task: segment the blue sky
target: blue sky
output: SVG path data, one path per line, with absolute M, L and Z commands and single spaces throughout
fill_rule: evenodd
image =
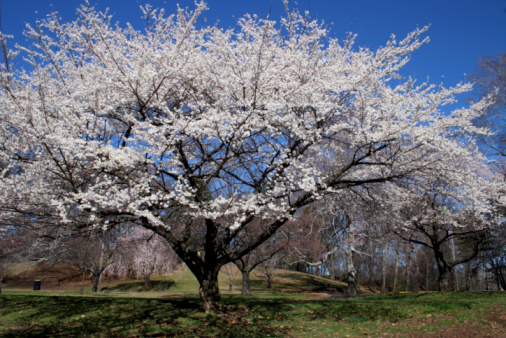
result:
M 428 76 L 430 82 L 438 84 L 443 82 L 445 86 L 451 86 L 466 80 L 466 75 L 475 71 L 478 57 L 496 52 L 506 52 L 506 0 L 426 0 L 422 1 L 400 0 L 298 0 L 298 8 L 302 11 L 309 10 L 311 17 L 324 21 L 330 26 L 332 36 L 342 39 L 350 32 L 358 34 L 356 46 L 363 46 L 373 49 L 385 44 L 392 32 L 400 39 L 415 28 L 430 24 L 428 35 L 431 41 L 414 54 L 410 62 L 403 71 L 403 75 L 410 75 L 422 83 Z M 38 18 L 43 18 L 52 11 L 58 11 L 65 20 L 70 21 L 75 18 L 75 9 L 84 1 L 78 0 L 1 0 L 2 29 L 5 33 L 14 35 L 16 43 L 27 44 L 22 34 L 26 22 L 32 23 Z M 233 27 L 237 18 L 247 13 L 255 13 L 264 17 L 271 11 L 271 18 L 276 19 L 285 12 L 281 0 L 207 0 L 209 9 L 203 16 L 213 25 L 218 19 L 221 27 Z M 178 2 L 183 7 L 194 8 L 194 1 L 185 0 L 89 0 L 100 9 L 110 8 L 115 20 L 121 23 L 129 22 L 142 29 L 141 13 L 138 6 L 149 2 L 155 7 L 164 7 L 167 13 L 174 13 Z

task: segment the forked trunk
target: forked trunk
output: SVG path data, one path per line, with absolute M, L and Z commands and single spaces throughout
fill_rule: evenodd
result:
M 453 286 L 451 280 L 452 271 L 452 267 L 448 265 L 444 258 L 443 254 L 440 250 L 436 251 L 435 249 L 435 256 L 439 274 L 438 279 L 438 288 L 440 292 L 448 292 L 453 291 Z

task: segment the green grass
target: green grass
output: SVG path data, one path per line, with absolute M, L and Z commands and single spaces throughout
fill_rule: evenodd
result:
M 276 275 L 272 289 L 267 289 L 267 282 L 254 273 L 252 273 L 250 283 L 252 292 L 259 295 L 286 294 L 292 293 L 297 294 L 311 292 L 343 292 L 346 288 L 345 284 L 337 281 L 333 281 L 320 277 L 292 271 L 279 270 Z M 197 294 L 199 286 L 197 281 L 193 274 L 187 268 L 183 270 L 151 281 L 151 286 L 146 288 L 143 281 L 139 280 L 135 281 L 115 281 L 104 284 L 102 290 L 107 293 L 130 292 L 163 292 L 171 294 Z M 229 280 L 226 274 L 220 272 L 219 279 L 220 290 L 222 294 L 240 295 L 242 285 L 242 281 L 239 274 L 235 277 L 232 293 L 228 289 Z M 78 292 L 78 288 L 74 288 L 67 291 Z M 85 289 L 89 295 L 89 288 Z
M 8 337 L 29 336 L 88 336 L 95 337 L 118 336 L 229 336 L 254 337 L 265 336 L 324 337 L 337 336 L 341 337 L 376 336 L 382 334 L 444 332 L 464 329 L 478 336 L 495 332 L 494 336 L 506 336 L 506 328 L 503 315 L 506 311 L 506 295 L 502 293 L 448 293 L 410 294 L 326 299 L 316 300 L 303 295 L 242 297 L 232 295 L 224 296 L 225 313 L 217 315 L 205 315 L 199 311 L 200 302 L 197 296 L 146 298 L 135 298 L 117 295 L 77 296 L 8 291 L 0 296 L 0 335 Z
M 200 310 L 200 300 L 197 294 L 198 284 L 193 275 L 186 270 L 154 281 L 151 288 L 146 289 L 141 281 L 118 281 L 104 284 L 104 293 L 91 294 L 88 287 L 84 295 L 78 295 L 77 289 L 32 291 L 16 291 L 5 288 L 0 296 L 0 337 L 37 336 L 82 336 L 97 337 L 124 336 L 255 337 L 355 337 L 388 335 L 424 335 L 431 332 L 439 336 L 506 336 L 506 293 L 435 293 L 372 295 L 353 298 L 332 298 L 322 294 L 345 288 L 344 284 L 296 272 L 279 271 L 272 289 L 266 289 L 266 282 L 252 275 L 252 297 L 240 296 L 241 279 L 237 278 L 232 292 L 228 292 L 228 280 L 226 275 L 219 276 L 225 311 L 218 315 L 205 315 Z

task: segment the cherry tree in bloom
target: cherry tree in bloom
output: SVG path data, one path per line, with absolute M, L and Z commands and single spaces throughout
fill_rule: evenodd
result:
M 467 199 L 458 197 L 458 188 L 449 184 L 442 178 L 438 178 L 412 184 L 405 184 L 402 188 L 393 198 L 393 205 L 390 209 L 395 213 L 391 219 L 389 226 L 398 237 L 407 242 L 423 246 L 432 252 L 438 268 L 438 287 L 440 291 L 454 291 L 456 286 L 452 276 L 456 267 L 471 260 L 477 256 L 490 232 L 490 227 L 496 220 L 497 216 L 492 212 L 484 213 Z M 491 200 L 489 204 L 497 206 L 500 202 Z M 492 199 L 497 193 L 490 191 L 489 195 Z M 499 174 L 496 181 L 500 181 Z
M 121 235 L 120 240 L 122 249 L 118 259 L 110 268 L 109 273 L 118 276 L 132 276 L 143 279 L 145 288 L 150 288 L 150 280 L 153 275 L 160 275 L 169 273 L 177 269 L 178 261 L 177 257 L 167 241 L 155 233 L 144 228 L 136 227 L 132 229 L 128 229 Z
M 18 175 L 2 175 L 2 195 L 28 196 L 30 202 L 42 196 L 64 226 L 75 209 L 87 214 L 91 225 L 96 220 L 136 223 L 166 239 L 199 280 L 204 311 L 215 311 L 221 307 L 217 278 L 220 267 L 247 254 L 269 238 L 301 208 L 332 192 L 396 181 L 419 175 L 442 175 L 466 188 L 468 198 L 483 206 L 479 187 L 487 185 L 474 171 L 458 165 L 462 161 L 479 165 L 483 160 L 468 137 L 473 133 L 487 133 L 470 122 L 488 106 L 485 100 L 447 114 L 442 112 L 441 106 L 454 102 L 454 95 L 470 90 L 467 84 L 446 88 L 399 78 L 398 71 L 427 39 L 422 37 L 426 29 L 417 29 L 399 42 L 394 36 L 378 51 L 353 47 L 354 36 L 343 42 L 333 38 L 322 24 L 287 8 L 287 14 L 277 22 L 250 15 L 240 18 L 233 30 L 199 25 L 198 18 L 207 5 L 200 1 L 192 13 L 179 9 L 176 15 L 165 16 L 164 10 L 142 9 L 149 24 L 144 32 L 115 24 L 107 13 L 101 13 L 86 5 L 78 9 L 79 19 L 62 23 L 55 14 L 26 29 L 34 44 L 7 55 L 22 53 L 31 66 L 21 71 L 4 65 L 0 76 L 1 159 L 7 168 L 23 168 Z M 257 218 L 269 220 L 246 245 L 234 246 L 234 239 L 248 231 Z M 29 208 L 19 197 L 17 209 Z

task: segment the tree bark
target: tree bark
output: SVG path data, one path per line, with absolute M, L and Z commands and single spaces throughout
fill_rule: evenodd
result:
M 443 251 L 433 248 L 435 255 L 436 260 L 438 267 L 439 276 L 438 277 L 438 290 L 441 292 L 446 292 L 453 291 L 451 280 L 450 280 L 452 272 L 452 267 L 448 264 L 444 258 Z
M 438 287 L 440 292 L 447 292 L 452 291 L 450 280 L 451 274 L 451 270 L 449 269 L 440 270 L 440 271 L 438 279 Z
M 332 280 L 336 280 L 335 271 L 334 260 L 333 253 L 329 258 L 329 269 L 330 279 Z
M 241 270 L 242 276 L 242 295 L 245 296 L 251 296 L 250 285 L 250 272 L 247 270 Z
M 199 282 L 199 294 L 201 298 L 202 302 L 202 310 L 206 313 L 213 313 L 218 312 L 222 310 L 221 295 L 219 290 L 218 279 L 218 275 L 219 269 L 213 268 L 211 266 L 211 269 L 205 270 L 200 276 L 196 276 Z
M 94 278 L 92 288 L 92 292 L 96 292 L 95 293 L 98 291 L 98 286 L 101 274 L 98 274 L 94 275 Z
M 150 286 L 150 277 L 151 273 L 145 273 L 143 277 L 144 281 L 144 287 L 149 288 Z
M 425 291 L 429 291 L 429 262 L 429 258 L 426 254 L 426 263 L 425 280 Z
M 81 285 L 80 294 L 82 295 L 84 291 L 85 280 L 86 270 L 83 270 L 83 276 Z
M 272 288 L 273 284 L 273 280 L 274 276 L 270 274 L 268 274 L 267 277 L 267 288 L 270 289 Z
M 397 248 L 396 253 L 395 265 L 394 274 L 393 288 L 393 292 L 397 292 L 397 284 L 398 276 L 399 258 L 399 248 Z
M 387 245 L 385 244 L 382 251 L 382 279 L 381 294 L 386 294 L 386 265 L 387 249 Z
M 410 271 L 411 261 L 413 249 L 411 245 L 409 244 L 408 243 L 406 250 L 406 256 L 407 261 L 406 262 L 405 281 L 404 291 L 407 292 L 409 291 L 410 279 Z
M 354 264 L 353 259 L 353 248 L 351 248 L 346 251 L 347 266 L 348 276 L 348 281 L 347 294 L 350 295 L 355 295 L 357 294 L 356 283 L 356 273 Z

